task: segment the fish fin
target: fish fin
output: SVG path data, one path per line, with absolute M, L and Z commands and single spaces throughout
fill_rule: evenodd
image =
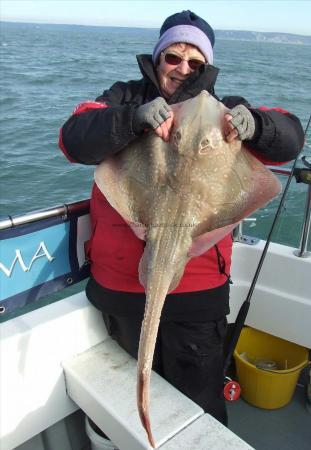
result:
M 144 239 L 146 227 L 145 226 L 150 220 L 150 210 L 153 211 L 154 206 L 153 201 L 155 193 L 159 186 L 166 184 L 167 171 L 166 157 L 169 145 L 153 133 L 147 133 L 118 154 L 107 159 L 97 166 L 94 175 L 95 181 L 98 187 L 111 205 L 123 218 L 132 228 L 137 237 Z
M 195 238 L 194 239 L 188 254 L 189 258 L 197 257 L 201 255 L 207 251 L 212 247 L 219 241 L 227 235 L 232 232 L 232 231 L 238 224 L 238 222 L 233 224 L 220 228 L 214 230 L 203 234 Z
M 280 193 L 281 189 L 281 185 L 277 177 L 256 158 L 252 155 L 242 146 L 241 150 L 237 156 L 234 166 L 226 173 L 227 179 L 227 184 L 232 188 L 223 190 L 217 196 L 208 190 L 209 186 L 207 181 L 203 203 L 205 206 L 202 210 L 200 222 L 193 230 L 193 244 L 188 256 L 196 256 L 203 253 L 203 249 L 207 250 L 226 235 L 230 233 L 235 226 L 243 219 L 258 209 L 264 206 Z
M 138 238 L 142 240 L 146 240 L 146 226 L 143 224 L 139 222 L 128 222 L 128 224 L 131 228 L 134 233 Z
M 152 258 L 150 245 L 147 243 L 144 250 L 142 257 L 139 263 L 138 271 L 139 277 L 139 281 L 146 291 L 148 280 L 148 266 L 149 262 Z M 169 285 L 167 293 L 171 292 L 177 287 L 179 283 L 181 278 L 182 278 L 186 263 L 188 262 L 189 258 L 186 258 L 184 264 L 176 265 L 176 271 L 172 274 L 172 278 Z

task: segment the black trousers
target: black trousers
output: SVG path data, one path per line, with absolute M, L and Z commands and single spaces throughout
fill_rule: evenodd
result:
M 160 375 L 197 404 L 206 412 L 210 414 L 226 426 L 228 421 L 223 389 L 224 373 L 223 375 L 224 354 L 223 349 L 228 320 L 224 319 L 205 322 L 161 322 L 160 324 L 153 362 L 153 369 Z M 102 314 L 109 334 L 125 350 L 133 357 L 137 359 L 139 341 L 140 335 L 141 321 L 133 317 L 124 317 Z

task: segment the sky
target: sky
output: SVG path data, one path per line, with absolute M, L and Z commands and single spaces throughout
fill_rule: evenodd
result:
M 215 29 L 249 30 L 254 31 L 282 32 L 298 34 L 311 35 L 311 0 L 223 0 L 159 0 L 155 1 L 141 0 L 127 1 L 123 0 L 0 0 L 0 20 L 9 21 L 72 24 L 88 25 L 144 27 L 159 28 L 166 17 L 176 12 L 186 9 L 190 9 L 205 19 Z

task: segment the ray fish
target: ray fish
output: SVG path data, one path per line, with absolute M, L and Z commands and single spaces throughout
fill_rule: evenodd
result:
M 146 305 L 140 338 L 137 368 L 137 402 L 140 418 L 151 445 L 155 448 L 155 441 L 152 434 L 149 412 L 149 389 L 153 357 L 162 308 L 167 294 L 178 286 L 186 265 L 191 258 L 201 255 L 231 231 L 245 217 L 266 204 L 280 192 L 281 187 L 277 178 L 237 140 L 230 143 L 225 141 L 223 133 L 224 116 L 229 110 L 206 91 L 202 91 L 198 96 L 172 106 L 174 114 L 174 122 L 168 143 L 164 141 L 153 132 L 146 133 L 128 146 L 123 151 L 101 163 L 95 170 L 95 182 L 112 206 L 126 221 L 138 238 L 145 240 L 146 244 L 139 266 L 139 279 L 146 291 Z

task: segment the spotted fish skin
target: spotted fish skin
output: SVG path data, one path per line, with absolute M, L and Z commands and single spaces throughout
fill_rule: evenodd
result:
M 139 414 L 151 445 L 156 446 L 152 434 L 149 413 L 149 391 L 152 362 L 161 314 L 166 295 L 178 285 L 188 260 L 204 253 L 233 229 L 239 221 L 267 203 L 279 193 L 281 188 L 278 179 L 237 140 L 227 144 L 223 135 L 224 116 L 229 110 L 206 91 L 202 92 L 194 98 L 172 106 L 174 113 L 174 122 L 169 142 L 164 141 L 152 132 L 145 134 L 117 155 L 101 163 L 95 171 L 95 182 L 110 203 L 127 222 L 137 236 L 147 242 L 139 266 L 139 278 L 146 291 L 146 304 L 139 345 L 137 369 L 137 401 Z

